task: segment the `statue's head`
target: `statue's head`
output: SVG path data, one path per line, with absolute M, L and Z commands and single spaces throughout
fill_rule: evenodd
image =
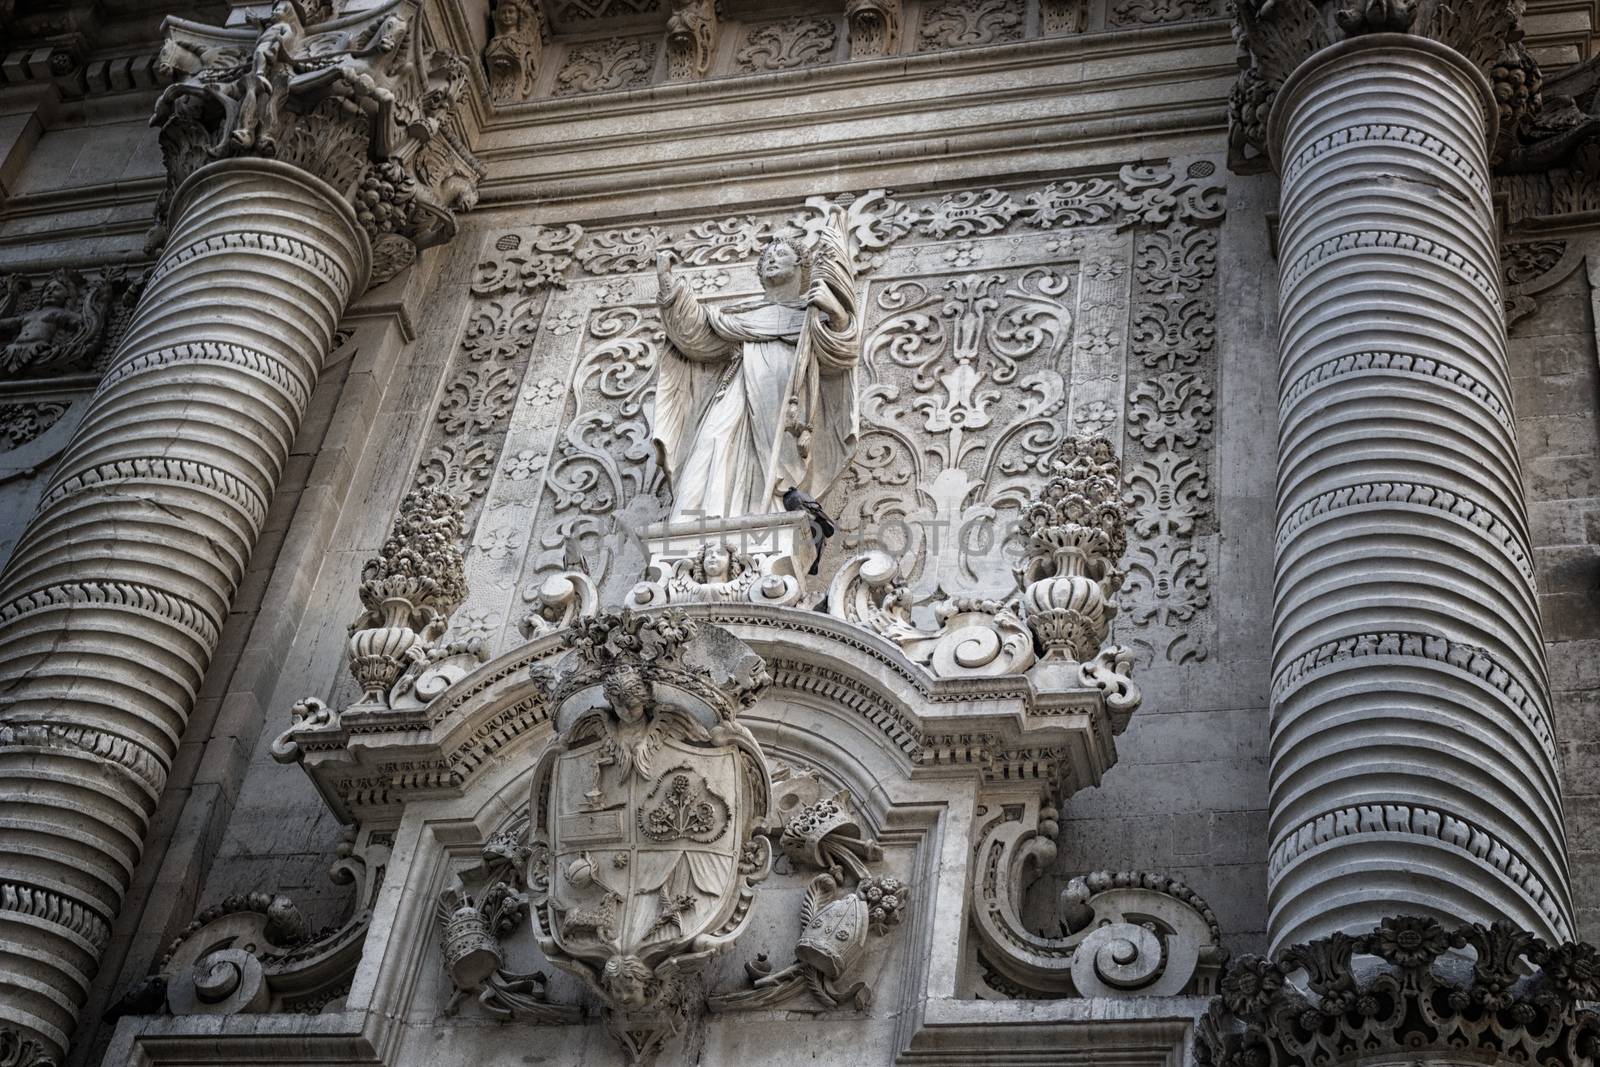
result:
M 615 1005 L 627 1011 L 641 1010 L 648 1007 L 652 1000 L 651 990 L 654 985 L 654 973 L 639 957 L 632 955 L 617 955 L 608 959 L 603 967 L 602 984 Z
M 758 276 L 764 288 L 769 291 L 803 289 L 807 281 L 805 256 L 798 243 L 788 237 L 774 237 L 763 251 L 757 266 Z
M 523 20 L 523 13 L 521 0 L 502 0 L 495 6 L 494 19 L 498 30 L 502 33 L 511 33 L 519 27 Z
M 68 271 L 61 269 L 52 273 L 47 280 L 41 294 L 41 305 L 53 307 L 67 307 L 78 294 L 78 286 L 76 281 Z
M 701 549 L 694 576 L 697 581 L 703 584 L 728 582 L 742 570 L 737 557 L 727 546 L 721 543 L 711 543 Z
M 631 725 L 644 719 L 652 694 L 650 683 L 636 666 L 620 666 L 607 674 L 602 685 L 602 694 L 620 721 Z

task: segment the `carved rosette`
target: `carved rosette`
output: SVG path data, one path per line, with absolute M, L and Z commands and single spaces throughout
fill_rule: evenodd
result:
M 462 549 L 463 503 L 459 498 L 426 486 L 407 493 L 380 555 L 369 560 L 363 570 L 359 594 L 365 611 L 350 627 L 350 669 L 363 690 L 365 703 L 385 704 L 407 667 L 426 658 L 448 626 L 450 616 L 467 596 Z
M 535 668 L 554 708 L 555 738 L 535 768 L 530 811 L 531 848 L 548 861 L 531 894 L 540 946 L 551 963 L 579 977 L 603 1001 L 612 1032 L 634 1063 L 649 1059 L 702 1008 L 693 978 L 712 956 L 729 948 L 749 924 L 755 887 L 771 868 L 772 846 L 761 833 L 772 805 L 770 777 L 759 745 L 737 718 L 769 683 L 764 663 L 750 648 L 720 629 L 696 623 L 674 608 L 659 612 L 604 613 L 578 619 L 569 636 L 572 649 L 553 669 Z
M 393 0 L 356 15 L 330 19 L 295 0 L 278 0 L 255 28 L 221 29 L 170 16 L 164 24 L 166 37 L 158 63 L 160 73 L 175 80 L 159 98 L 151 124 L 160 127 L 169 185 L 160 202 L 152 242 L 163 242 L 173 195 L 192 174 L 209 161 L 244 157 L 269 158 L 288 163 L 327 183 L 335 195 L 352 205 L 372 245 L 372 284 L 382 283 L 410 265 L 419 250 L 448 241 L 456 231 L 455 212 L 472 208 L 482 168 L 462 141 L 455 113 L 466 84 L 467 62 L 454 54 L 424 49 L 419 0 Z
M 1111 442 L 1103 437 L 1085 435 L 1067 439 L 1050 459 L 1052 474 L 1036 502 L 1021 514 L 1020 533 L 1025 540 L 1025 558 L 1017 570 L 1018 583 L 1023 589 L 1022 612 L 1046 659 L 1079 663 L 1093 659 L 1104 642 L 1117 608 L 1111 599 L 1124 580 L 1117 565 L 1126 547 L 1126 510 L 1123 504 L 1121 469 Z
M 1508 923 L 1474 924 L 1448 928 L 1431 917 L 1386 917 L 1370 934 L 1341 934 L 1286 948 L 1270 960 L 1255 956 L 1240 957 L 1222 980 L 1220 993 L 1201 1020 L 1194 1052 L 1199 1067 L 1309 1067 L 1313 1065 L 1463 1063 L 1593 1064 L 1600 1043 L 1600 1018 L 1591 1007 L 1600 996 L 1600 952 L 1586 942 L 1551 945 Z

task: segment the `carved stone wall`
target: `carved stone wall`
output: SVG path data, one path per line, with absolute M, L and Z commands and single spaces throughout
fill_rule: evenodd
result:
M 852 0 L 842 8 L 813 13 L 782 9 L 770 15 L 759 5 L 748 5 L 717 15 L 707 0 L 631 5 L 576 4 L 545 0 L 540 20 L 552 30 L 549 41 L 535 51 L 532 14 L 522 15 L 516 0 L 508 0 L 496 6 L 496 35 L 488 54 L 491 63 L 515 64 L 515 73 L 496 81 L 495 102 L 503 105 L 544 97 L 567 97 L 629 90 L 666 82 L 769 74 L 870 59 L 1004 45 L 1085 31 L 1154 28 L 1223 17 L 1218 0 Z

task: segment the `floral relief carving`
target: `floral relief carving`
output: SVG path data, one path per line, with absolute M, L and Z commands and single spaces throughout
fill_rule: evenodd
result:
M 69 405 L 66 401 L 43 400 L 0 404 L 0 447 L 0 452 L 17 449 L 33 441 L 57 422 L 66 411 Z
M 923 50 L 968 47 L 1003 43 L 1020 39 L 1024 32 L 1025 10 L 1021 0 L 945 0 L 924 9 L 919 30 L 919 47 Z
M 509 414 L 510 406 L 516 395 L 516 382 L 510 371 L 500 366 L 481 364 L 465 366 L 448 384 L 438 410 L 437 420 L 447 434 L 453 436 L 463 434 L 476 435 L 495 429 Z
M 613 38 L 603 41 L 575 45 L 570 48 L 564 65 L 558 74 L 555 95 L 560 96 L 602 92 L 637 87 L 648 83 L 655 64 L 655 42 L 642 38 Z
M 508 292 L 528 293 L 551 286 L 564 287 L 574 261 L 573 253 L 583 235 L 581 227 L 571 224 L 563 227 L 533 226 L 525 234 L 514 232 L 503 234 L 495 242 L 490 256 L 478 264 L 471 285 L 473 294 L 485 296 Z
M 1117 27 L 1166 24 L 1197 19 L 1218 17 L 1219 13 L 1215 0 L 1119 0 L 1108 10 L 1108 23 Z
M 767 72 L 826 62 L 832 57 L 837 37 L 837 29 L 833 20 L 828 18 L 796 17 L 755 27 L 748 32 L 745 43 L 735 55 L 737 69 L 746 72 Z
M 1211 390 L 1198 375 L 1186 373 L 1165 373 L 1135 385 L 1130 394 L 1129 430 L 1147 449 L 1194 447 L 1200 435 L 1211 428 Z

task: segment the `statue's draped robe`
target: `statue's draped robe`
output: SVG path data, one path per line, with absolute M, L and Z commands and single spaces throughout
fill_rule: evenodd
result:
M 836 331 L 803 303 L 756 302 L 722 310 L 705 306 L 680 282 L 662 308 L 663 326 L 672 346 L 661 355 L 653 424 L 659 456 L 671 475 L 674 503 L 670 519 L 760 515 L 782 510 L 781 492 L 792 486 L 819 498 L 848 464 L 857 442 L 859 421 L 855 372 L 859 357 L 854 328 Z M 803 449 L 783 429 L 793 381 L 793 420 L 811 429 Z M 793 371 L 803 349 L 806 363 L 796 381 Z M 776 492 L 768 483 L 769 469 L 776 474 Z

